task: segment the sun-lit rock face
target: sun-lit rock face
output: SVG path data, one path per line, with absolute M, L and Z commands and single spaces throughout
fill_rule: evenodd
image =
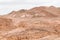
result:
M 27 10 L 22 9 L 22 10 L 17 11 L 13 11 L 10 13 L 9 14 L 0 16 L 0 40 L 60 40 L 60 7 L 56 7 L 52 6 L 49 7 L 43 6 L 39 7 L 35 7 L 31 9 Z

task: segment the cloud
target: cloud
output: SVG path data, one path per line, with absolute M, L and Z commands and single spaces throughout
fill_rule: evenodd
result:
M 15 0 L 0 0 L 0 2 L 13 2 Z
M 43 5 L 49 4 L 49 5 L 53 4 L 54 5 L 58 3 L 60 3 L 60 1 L 58 0 L 59 1 L 55 0 L 0 0 L 0 5 L 17 5 L 24 4 L 35 5 L 39 5 L 43 4 L 41 5 L 45 4 Z

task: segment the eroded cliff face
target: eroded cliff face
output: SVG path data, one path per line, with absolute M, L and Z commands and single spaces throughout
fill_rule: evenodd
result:
M 36 7 L 28 10 L 24 10 L 24 9 L 18 11 L 14 11 L 6 15 L 4 15 L 0 16 L 0 40 L 60 40 L 60 8 L 59 8 L 52 6 L 49 7 L 43 6 L 39 7 Z

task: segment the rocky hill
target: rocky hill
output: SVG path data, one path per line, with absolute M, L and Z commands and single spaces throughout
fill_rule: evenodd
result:
M 10 13 L 9 14 L 0 16 L 0 40 L 60 40 L 60 7 L 56 7 L 52 6 L 48 7 L 44 6 L 39 6 L 41 7 L 35 7 L 31 9 L 27 10 L 22 9 L 22 10 L 17 11 L 13 11 Z

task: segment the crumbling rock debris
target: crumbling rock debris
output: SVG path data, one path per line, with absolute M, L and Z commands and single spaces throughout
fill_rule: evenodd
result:
M 51 7 L 42 6 L 40 7 L 35 7 L 31 9 L 27 10 L 22 9 L 22 10 L 17 11 L 13 11 L 10 13 L 9 14 L 0 16 L 0 40 L 60 40 L 60 8 L 59 7 L 49 6 Z

